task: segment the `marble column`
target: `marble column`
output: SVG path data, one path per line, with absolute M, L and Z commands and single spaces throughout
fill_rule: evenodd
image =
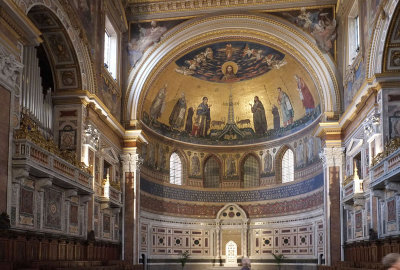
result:
M 139 234 L 140 228 L 139 224 L 140 198 L 140 188 L 139 157 L 136 146 L 128 149 L 124 149 L 124 153 L 121 157 L 122 161 L 122 171 L 123 181 L 122 185 L 123 191 L 123 213 L 122 236 L 122 258 L 134 264 L 139 263 Z
M 323 162 L 324 178 L 324 207 L 325 219 L 324 221 L 326 230 L 324 251 L 327 265 L 330 265 L 337 261 L 340 261 L 343 256 L 343 249 L 342 249 L 344 238 L 343 233 L 341 229 L 343 220 L 342 218 L 341 197 L 341 190 L 343 178 L 344 156 L 345 148 L 336 146 L 323 148 L 321 155 L 321 158 Z

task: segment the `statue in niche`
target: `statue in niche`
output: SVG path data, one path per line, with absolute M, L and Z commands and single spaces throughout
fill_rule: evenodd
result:
M 264 173 L 266 173 L 267 174 L 272 172 L 272 157 L 269 151 L 270 150 L 267 150 L 265 155 L 264 158 Z
M 192 156 L 191 161 L 192 164 L 191 169 L 191 174 L 196 176 L 200 174 L 200 162 L 199 158 L 196 153 Z
M 227 171 L 226 173 L 228 177 L 230 177 L 236 175 L 236 162 L 234 158 L 233 159 L 232 155 L 229 155 L 229 156 L 226 162 L 227 162 Z
M 169 123 L 172 128 L 179 129 L 182 127 L 183 127 L 184 123 L 187 105 L 186 104 L 185 94 L 182 91 L 181 96 L 176 103 L 173 109 L 169 118 Z

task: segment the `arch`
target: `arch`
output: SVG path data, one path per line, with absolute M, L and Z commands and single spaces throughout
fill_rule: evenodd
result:
M 176 153 L 179 157 L 181 161 L 182 167 L 182 185 L 185 185 L 187 182 L 188 173 L 189 165 L 189 161 L 187 157 L 183 151 L 181 149 L 173 148 L 171 152 L 169 153 Z
M 236 218 L 245 219 L 243 220 L 247 221 L 247 215 L 243 208 L 242 208 L 238 205 L 234 203 L 230 203 L 228 204 L 227 204 L 220 209 L 217 214 L 216 217 L 217 220 L 221 220 L 229 218 L 229 216 L 227 216 L 223 215 L 223 213 L 228 211 L 232 211 L 236 213 L 239 212 L 240 214 L 241 215 L 236 215 L 235 214 Z
M 51 69 L 54 80 L 54 91 L 75 90 L 82 89 L 82 85 L 81 72 L 76 53 L 71 41 L 66 30 L 57 16 L 48 7 L 41 5 L 36 5 L 29 9 L 27 14 L 36 27 L 38 27 L 42 33 L 43 41 L 42 45 L 45 51 L 50 64 Z
M 204 160 L 203 171 L 203 187 L 208 188 L 218 188 L 220 187 L 221 179 L 221 162 L 215 155 L 211 155 Z
M 290 182 L 294 181 L 294 154 L 292 150 L 291 149 L 287 149 L 283 155 L 281 162 L 281 166 L 282 170 L 281 175 L 282 179 L 282 183 Z
M 173 152 L 170 156 L 170 163 L 169 167 L 170 175 L 170 182 L 171 184 L 182 185 L 183 179 L 182 181 L 183 176 L 183 172 L 182 163 L 180 156 L 175 152 Z
M 304 66 L 313 79 L 317 87 L 321 102 L 322 111 L 328 113 L 337 113 L 341 110 L 340 93 L 336 78 L 336 67 L 330 58 L 319 50 L 311 37 L 293 26 L 288 22 L 272 15 L 228 14 L 230 15 L 217 15 L 193 19 L 186 22 L 167 33 L 165 37 L 153 48 L 147 51 L 136 66 L 131 70 L 128 80 L 128 88 L 125 99 L 126 118 L 134 122 L 140 119 L 140 104 L 145 93 L 159 72 L 180 53 L 205 43 L 218 40 L 238 38 L 237 33 L 241 33 L 241 38 L 270 42 L 275 45 L 288 48 L 285 52 L 291 55 Z M 214 30 L 210 31 L 211 24 Z
M 252 153 L 248 153 L 250 154 L 245 155 L 242 160 L 241 163 L 241 182 L 242 180 L 241 186 L 245 188 L 251 187 L 255 187 L 260 186 L 260 181 L 261 163 L 259 157 Z
M 399 47 L 398 43 L 400 43 L 399 33 L 400 21 L 400 5 L 398 5 L 394 13 L 389 27 L 389 31 L 386 37 L 385 47 L 383 55 L 383 72 L 393 72 L 400 71 L 397 61 L 398 61 L 398 55 Z M 392 62 L 396 57 L 396 63 Z
M 293 174 L 294 172 L 294 164 L 296 164 L 296 158 L 294 154 L 295 152 L 293 148 L 289 145 L 283 145 L 278 151 L 275 157 L 275 163 L 274 161 L 275 169 L 275 173 L 276 171 L 275 178 L 275 183 L 283 183 L 282 180 L 282 163 L 285 153 L 286 155 L 287 150 L 290 150 L 293 155 Z
M 75 17 L 68 12 L 68 7 L 64 8 L 64 4 L 62 4 L 57 0 L 52 1 L 36 0 L 16 0 L 16 4 L 26 15 L 33 7 L 40 6 L 47 8 L 61 23 L 65 31 L 66 36 L 70 41 L 70 46 L 71 50 L 76 56 L 77 65 L 76 66 L 78 70 L 77 75 L 79 78 L 80 85 L 75 89 L 82 90 L 87 90 L 92 93 L 95 93 L 96 86 L 90 53 L 90 51 L 84 40 L 82 38 L 82 33 L 86 32 L 82 30 L 82 26 L 76 21 Z M 66 76 L 70 76 L 71 73 L 66 73 Z
M 387 38 L 390 26 L 395 16 L 393 16 L 397 6 L 400 0 L 390 0 L 385 3 L 386 5 L 382 7 L 382 11 L 379 16 L 375 25 L 369 48 L 368 60 L 366 70 L 367 74 L 367 78 L 372 78 L 375 74 L 382 73 L 384 68 L 383 66 L 385 54 L 384 53 L 386 42 L 384 42 Z M 392 17 L 392 20 L 387 19 Z

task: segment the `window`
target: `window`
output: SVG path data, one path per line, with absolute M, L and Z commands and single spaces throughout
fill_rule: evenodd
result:
M 104 46 L 104 65 L 105 67 L 113 78 L 116 79 L 117 77 L 117 35 L 115 30 L 107 16 L 106 17 L 105 25 Z
M 357 56 L 359 51 L 360 51 L 360 19 L 358 13 L 358 3 L 356 0 L 349 14 L 348 21 L 348 64 L 351 65 L 354 61 Z
M 259 186 L 259 164 L 257 160 L 254 156 L 250 155 L 246 158 L 246 159 L 244 163 L 243 170 L 243 187 L 254 187 Z
M 182 185 L 182 165 L 181 160 L 177 153 L 172 153 L 171 157 L 170 158 L 170 182 L 171 184 Z
M 293 152 L 291 149 L 287 149 L 282 159 L 282 183 L 284 183 L 294 181 L 294 159 Z
M 215 157 L 211 157 L 206 161 L 204 169 L 204 181 L 203 186 L 206 188 L 218 188 L 220 183 L 220 166 L 218 162 Z

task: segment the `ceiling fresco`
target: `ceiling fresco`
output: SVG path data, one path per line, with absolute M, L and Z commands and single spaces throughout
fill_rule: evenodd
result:
M 248 144 L 262 142 L 287 136 L 304 128 L 318 118 L 321 112 L 319 99 L 315 86 L 306 70 L 290 55 L 265 45 L 244 41 L 230 41 L 210 44 L 177 57 L 175 61 L 166 66 L 157 77 L 144 98 L 141 120 L 148 127 L 160 134 L 167 137 L 190 143 L 212 145 Z M 189 64 L 189 61 L 196 61 L 196 68 L 190 68 Z M 185 74 L 184 70 L 191 71 Z

